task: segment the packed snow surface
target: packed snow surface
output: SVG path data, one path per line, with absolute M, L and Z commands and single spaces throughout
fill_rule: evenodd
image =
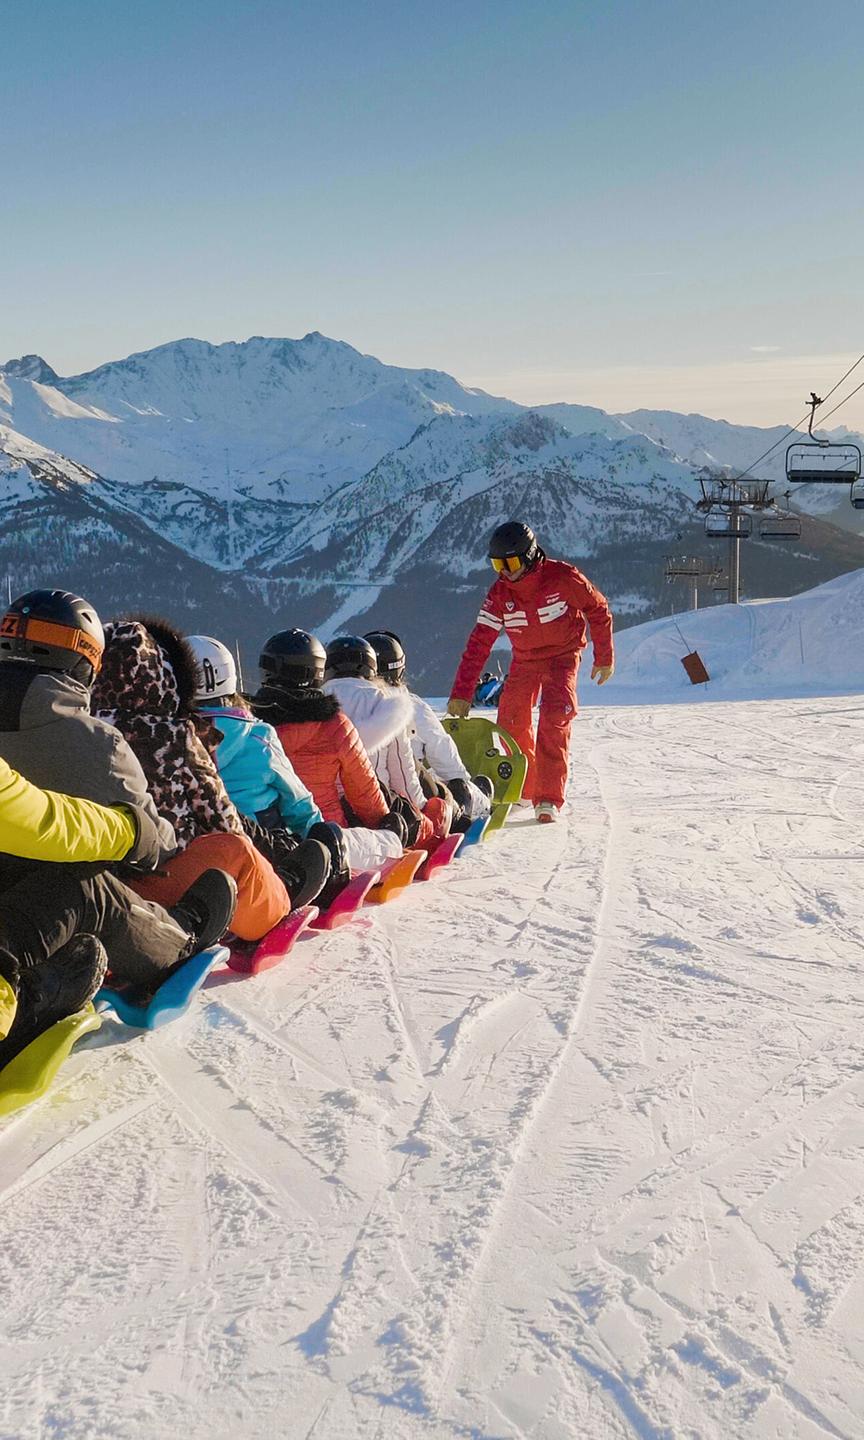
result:
M 853 571 L 794 597 L 737 605 L 726 605 L 675 615 L 632 627 L 616 636 L 616 675 L 614 685 L 601 693 L 583 686 L 582 703 L 626 704 L 653 699 L 665 702 L 781 696 L 790 697 L 864 690 L 864 570 Z M 693 687 L 682 666 L 681 659 L 695 648 L 711 676 L 707 685 Z
M 539 829 L 522 816 L 439 878 L 334 934 L 303 940 L 284 966 L 255 979 L 217 974 L 183 1022 L 143 1037 L 111 1023 L 71 1059 L 52 1095 L 0 1131 L 0 1340 L 3 1356 L 0 1437 L 132 1440 L 310 1437 L 644 1440 L 811 1440 L 864 1436 L 864 1071 L 862 1067 L 864 700 L 838 699 L 593 708 L 578 720 L 568 806 L 558 825 Z

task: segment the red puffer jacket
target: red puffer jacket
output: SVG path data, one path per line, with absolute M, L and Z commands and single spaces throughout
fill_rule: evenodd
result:
M 521 659 L 535 661 L 580 652 L 586 645 L 586 621 L 590 628 L 596 665 L 606 666 L 613 662 L 612 618 L 606 598 L 575 567 L 565 562 L 544 558 L 516 583 L 498 578 L 487 594 L 467 643 L 451 692 L 451 698 L 471 699 L 484 664 L 501 630 L 505 631 L 512 647 L 514 663 Z
M 263 686 L 253 703 L 255 713 L 275 726 L 283 747 L 297 774 L 310 791 L 325 820 L 343 825 L 347 821 L 342 804 L 343 793 L 361 825 L 375 829 L 388 813 L 389 807 L 356 729 L 333 697 L 314 691 L 291 694 Z

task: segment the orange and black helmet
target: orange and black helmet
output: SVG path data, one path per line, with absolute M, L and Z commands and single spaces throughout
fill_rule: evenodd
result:
M 45 589 L 28 592 L 11 602 L 0 622 L 0 660 L 23 660 L 43 670 L 64 672 L 88 686 L 92 684 L 101 664 L 105 641 L 102 625 L 94 608 L 85 600 L 66 591 Z

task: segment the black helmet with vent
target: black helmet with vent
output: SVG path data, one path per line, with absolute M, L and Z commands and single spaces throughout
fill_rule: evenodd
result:
M 505 561 L 511 557 L 518 557 L 526 568 L 530 569 L 542 555 L 533 530 L 525 522 L 509 521 L 495 528 L 490 537 L 488 549 L 488 556 L 490 560 L 496 559 Z
M 366 633 L 365 638 L 375 651 L 378 675 L 395 687 L 404 681 L 406 666 L 405 652 L 399 637 L 392 631 L 375 631 Z
M 348 677 L 372 679 L 377 675 L 377 665 L 376 652 L 367 639 L 354 635 L 337 637 L 327 645 L 325 679 Z
M 275 634 L 266 641 L 259 658 L 259 663 L 263 684 L 287 690 L 319 689 L 323 682 L 326 658 L 324 646 L 317 638 L 300 629 L 289 629 Z

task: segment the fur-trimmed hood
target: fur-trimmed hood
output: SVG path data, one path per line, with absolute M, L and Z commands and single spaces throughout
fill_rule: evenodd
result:
M 325 693 L 336 697 L 344 711 L 353 722 L 367 751 L 371 754 L 387 746 L 401 734 L 410 730 L 413 722 L 413 707 L 406 691 L 358 677 L 335 677 L 324 682 Z
M 339 713 L 341 707 L 337 698 L 320 690 L 289 691 L 263 684 L 250 702 L 253 713 L 259 718 L 275 726 L 326 721 Z
M 140 762 L 159 813 L 172 823 L 178 839 L 184 846 L 199 835 L 215 832 L 244 833 L 240 817 L 230 801 L 210 753 L 198 732 L 198 725 L 207 733 L 211 727 L 209 719 L 195 720 L 192 713 L 196 683 L 196 669 L 193 654 L 180 633 L 166 620 L 147 618 L 110 622 L 105 628 L 106 645 L 101 669 L 92 689 L 92 710 L 122 733 Z M 213 729 L 214 748 L 218 737 Z
M 102 666 L 92 689 L 94 710 L 119 710 L 129 713 L 187 716 L 193 712 L 197 682 L 197 673 L 194 655 L 181 633 L 168 621 L 158 617 L 143 616 L 110 622 L 105 627 L 106 643 Z

